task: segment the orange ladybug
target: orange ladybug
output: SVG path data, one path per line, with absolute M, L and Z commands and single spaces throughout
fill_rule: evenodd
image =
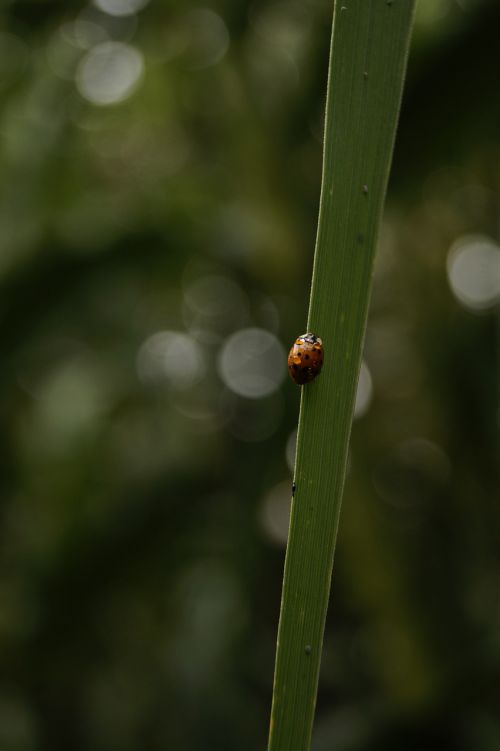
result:
M 298 337 L 291 348 L 288 357 L 288 368 L 290 376 L 297 385 L 303 385 L 313 380 L 320 373 L 323 363 L 324 352 L 321 338 L 312 333 L 307 333 Z

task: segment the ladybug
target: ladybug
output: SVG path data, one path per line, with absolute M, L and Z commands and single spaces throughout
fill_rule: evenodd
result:
M 307 333 L 298 337 L 291 348 L 288 357 L 288 368 L 290 376 L 297 385 L 302 385 L 311 381 L 320 373 L 323 363 L 324 352 L 321 338 L 312 333 Z

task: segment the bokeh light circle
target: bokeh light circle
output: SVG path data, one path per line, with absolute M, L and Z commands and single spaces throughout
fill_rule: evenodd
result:
M 263 499 L 261 503 L 260 514 L 260 524 L 266 536 L 274 542 L 281 546 L 286 545 L 288 534 L 292 494 L 292 487 L 291 482 L 285 481 L 277 484 L 271 490 Z
M 485 310 L 494 306 L 500 301 L 500 247 L 488 237 L 480 235 L 467 235 L 458 239 L 450 248 L 447 259 L 447 268 L 449 283 L 453 293 L 459 302 L 471 310 Z
M 108 41 L 97 45 L 90 49 L 81 61 L 76 74 L 76 84 L 81 95 L 93 104 L 102 106 L 116 104 L 128 98 L 136 88 L 144 70 L 144 64 L 142 54 L 135 48 L 121 42 Z
M 203 69 L 217 64 L 225 55 L 228 49 L 230 42 L 229 32 L 222 18 L 210 8 L 198 8 L 191 11 L 186 18 L 187 46 L 187 52 L 190 60 L 187 67 L 193 70 Z
M 235 393 L 244 397 L 257 399 L 268 396 L 277 390 L 283 381 L 286 370 L 286 354 L 284 348 L 275 335 L 266 330 L 258 328 L 245 328 L 228 337 L 221 350 L 218 362 L 219 373 L 226 386 Z
M 149 0 L 93 0 L 96 7 L 108 14 L 114 16 L 125 16 L 134 14 L 143 8 L 148 4 Z
M 369 408 L 372 400 L 373 390 L 372 378 L 368 367 L 364 361 L 362 361 L 360 371 L 357 388 L 354 411 L 354 419 L 358 419 L 365 415 Z
M 173 331 L 160 331 L 149 337 L 140 348 L 137 358 L 137 372 L 140 380 L 145 384 L 167 382 L 174 388 L 180 390 L 188 389 L 200 380 L 205 373 L 205 362 L 201 347 L 193 338 L 181 332 Z
M 230 278 L 219 275 L 207 275 L 194 280 L 187 288 L 184 297 L 184 315 L 187 327 L 191 329 L 198 327 L 217 331 L 224 330 L 233 330 L 239 325 L 243 325 L 248 322 L 249 309 L 247 297 L 239 285 Z

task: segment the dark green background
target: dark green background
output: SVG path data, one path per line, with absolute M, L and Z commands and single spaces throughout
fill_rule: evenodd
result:
M 2 185 L 0 236 L 1 390 L 0 751 L 160 751 L 254 751 L 265 749 L 284 549 L 265 528 L 266 510 L 286 507 L 291 475 L 284 450 L 297 421 L 299 390 L 288 380 L 263 399 L 246 399 L 229 391 L 216 366 L 225 338 L 247 326 L 271 330 L 286 350 L 305 325 L 320 184 L 322 116 L 332 7 L 324 0 L 270 3 L 221 0 L 201 8 L 188 2 L 152 0 L 135 16 L 117 18 L 79 2 L 9 1 L 0 9 L 0 118 Z M 497 50 L 500 9 L 495 0 L 420 0 L 377 266 L 364 356 L 374 387 L 368 410 L 354 423 L 349 473 L 339 535 L 313 746 L 314 751 L 497 751 L 500 747 L 500 664 L 499 309 L 470 310 L 453 297 L 445 266 L 451 244 L 467 235 L 483 235 L 498 243 L 500 230 L 500 57 Z M 130 45 L 143 55 L 144 73 L 134 93 L 122 102 L 101 107 L 85 99 L 74 82 L 94 44 L 106 39 Z M 146 340 L 160 330 L 185 333 L 206 362 L 203 378 L 184 383 L 182 361 L 175 376 L 143 378 L 137 356 Z M 215 276 L 235 293 L 192 307 L 193 286 Z

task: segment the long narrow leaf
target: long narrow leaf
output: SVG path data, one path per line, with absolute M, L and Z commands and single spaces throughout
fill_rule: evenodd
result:
M 302 388 L 295 473 L 295 488 L 286 558 L 277 650 L 269 745 L 269 751 L 308 751 L 310 745 L 334 552 L 347 460 L 348 446 L 368 308 L 373 259 L 388 180 L 414 11 L 414 0 L 338 0 L 335 4 L 329 71 L 322 184 L 317 241 L 307 330 L 322 337 L 326 354 L 322 373 L 316 380 Z

